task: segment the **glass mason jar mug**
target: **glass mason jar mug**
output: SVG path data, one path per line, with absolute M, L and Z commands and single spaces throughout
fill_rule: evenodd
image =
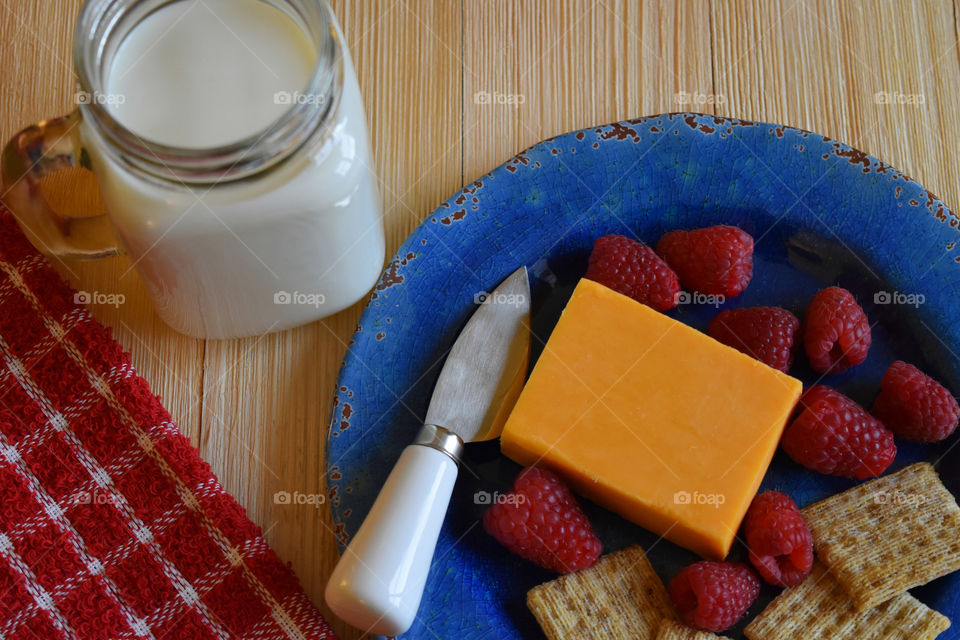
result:
M 4 150 L 2 168 L 5 199 L 31 241 L 44 253 L 64 257 L 95 258 L 127 253 L 144 281 L 159 314 L 173 329 L 198 337 L 221 338 L 255 335 L 303 324 L 339 311 L 358 301 L 376 281 L 385 260 L 382 215 L 359 87 L 339 26 L 326 0 L 87 0 L 75 30 L 74 59 L 78 81 L 78 109 L 67 116 L 30 127 L 16 135 Z M 72 217 L 53 211 L 40 193 L 41 178 L 60 169 L 81 166 L 94 170 L 108 211 L 102 215 Z

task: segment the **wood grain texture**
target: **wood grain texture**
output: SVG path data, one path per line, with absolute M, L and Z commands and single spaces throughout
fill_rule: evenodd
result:
M 957 46 L 958 12 L 950 0 L 806 0 L 665 0 L 657 3 L 634 0 L 333 0 L 359 73 L 385 205 L 388 251 L 393 252 L 418 222 L 458 187 L 546 136 L 609 121 L 667 111 L 693 110 L 794 125 L 828 134 L 875 154 L 918 179 L 956 209 L 960 203 L 960 53 Z M 62 262 L 57 268 L 77 289 L 123 294 L 127 301 L 119 307 L 93 307 L 93 314 L 111 328 L 172 414 L 285 560 L 290 560 L 311 597 L 325 612 L 321 592 L 337 558 L 327 507 L 275 505 L 274 492 L 324 493 L 323 449 L 334 379 L 362 305 L 310 326 L 260 338 L 206 342 L 175 335 L 155 317 L 139 279 L 124 257 L 92 263 Z M 72 109 L 74 92 L 70 56 L 71 27 L 82 0 L 0 0 L 0 135 L 4 140 L 26 124 Z M 94 198 L 85 190 L 82 204 L 71 190 L 76 207 L 90 207 Z M 360 635 L 333 620 L 344 639 Z
M 470 181 L 528 146 L 562 132 L 648 114 L 685 110 L 677 94 L 709 94 L 712 90 L 710 62 L 710 31 L 704 3 L 680 0 L 646 4 L 627 0 L 591 0 L 534 4 L 503 0 L 486 0 L 469 4 L 464 17 L 464 178 Z

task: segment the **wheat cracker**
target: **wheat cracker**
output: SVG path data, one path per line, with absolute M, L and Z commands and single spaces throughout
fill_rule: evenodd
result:
M 666 589 L 640 546 L 636 545 L 601 557 L 593 567 L 563 576 L 534 588 L 527 593 L 527 604 L 549 640 L 655 640 L 661 620 L 675 617 Z

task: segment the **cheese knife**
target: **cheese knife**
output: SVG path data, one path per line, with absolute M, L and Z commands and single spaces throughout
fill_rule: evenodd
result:
M 373 634 L 391 636 L 405 632 L 415 621 L 438 537 L 452 492 L 464 443 L 497 438 L 522 388 L 528 362 L 530 338 L 529 330 L 530 294 L 526 267 L 519 268 L 489 294 L 477 294 L 484 299 L 460 333 L 445 362 L 431 398 L 425 421 L 414 442 L 404 449 L 364 521 L 340 559 L 326 587 L 325 600 L 335 614 L 349 624 Z

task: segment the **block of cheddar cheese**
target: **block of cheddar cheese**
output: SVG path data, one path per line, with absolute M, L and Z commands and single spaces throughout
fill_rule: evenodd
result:
M 801 382 L 711 338 L 707 335 L 591 280 L 581 280 L 551 335 L 504 428 L 500 445 L 505 455 L 523 465 L 538 464 L 556 471 L 578 492 L 631 521 L 705 557 L 719 559 L 727 555 L 743 517 L 767 469 L 802 387 Z

